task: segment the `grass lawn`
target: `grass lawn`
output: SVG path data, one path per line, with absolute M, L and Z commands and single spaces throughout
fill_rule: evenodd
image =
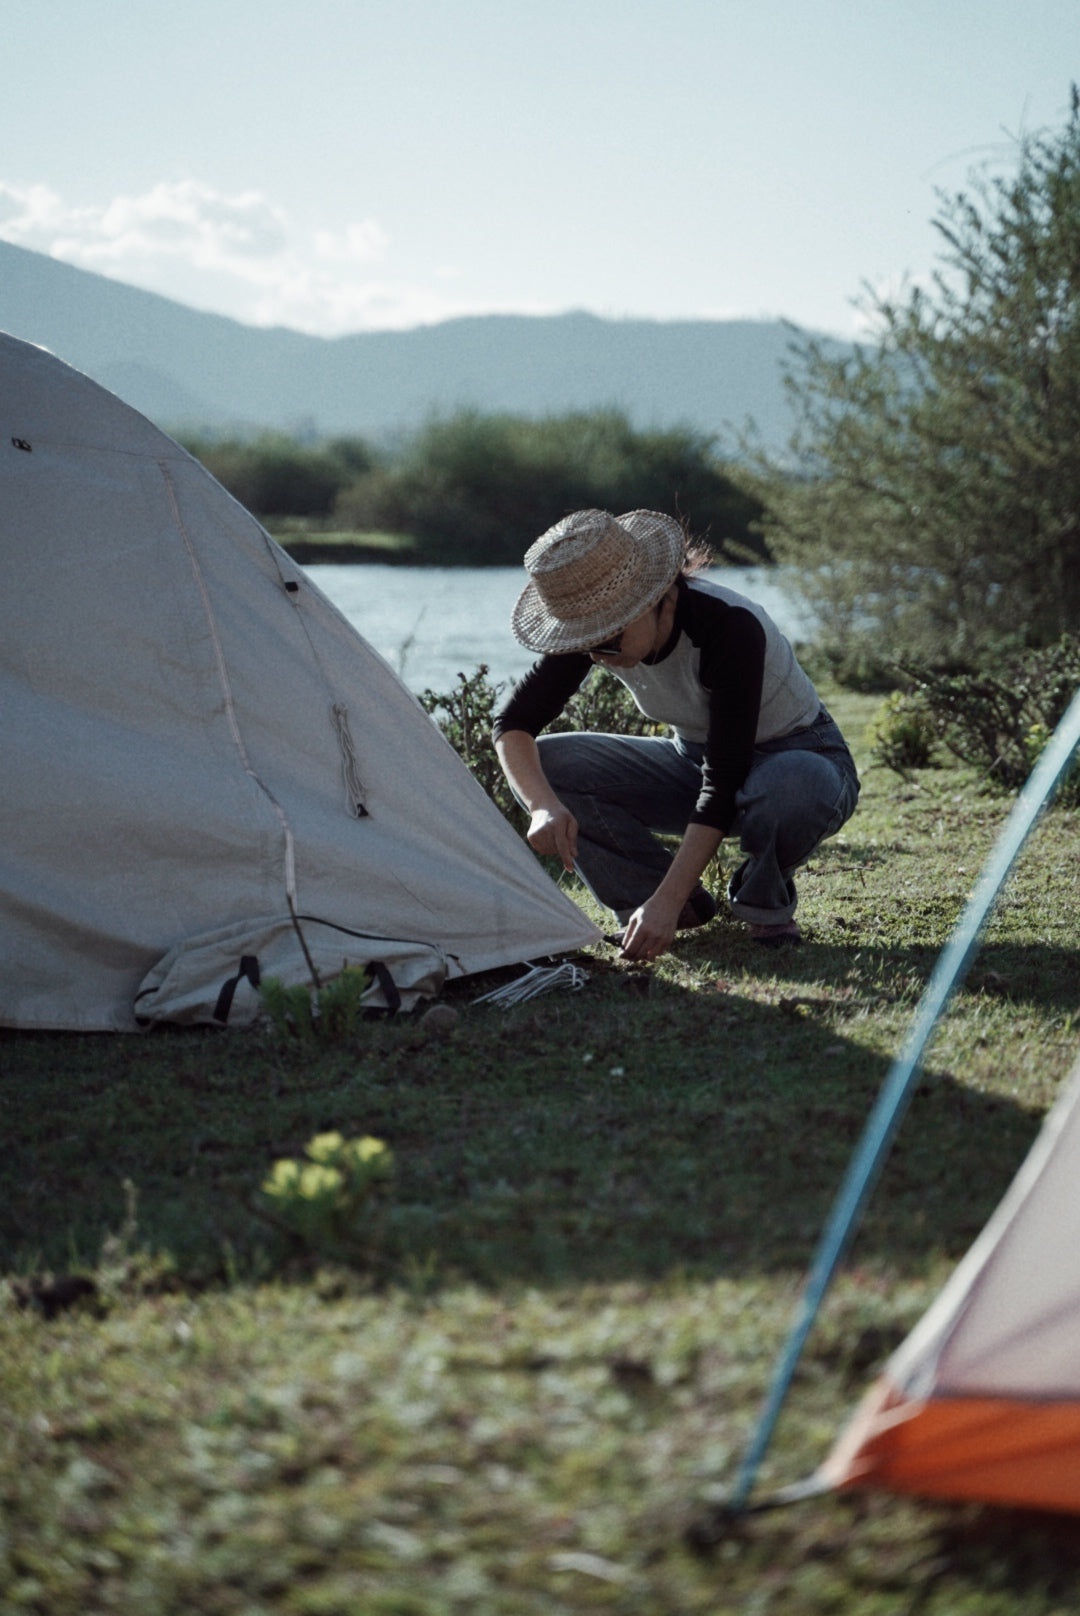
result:
M 685 936 L 656 968 L 622 966 L 605 947 L 583 957 L 588 985 L 507 1010 L 475 1005 L 477 982 L 446 993 L 457 1017 L 368 1022 L 348 1044 L 300 1046 L 270 1032 L 163 1031 L 132 1037 L 0 1033 L 0 1397 L 0 1610 L 53 1616 L 111 1611 L 159 1616 L 516 1616 L 603 1611 L 630 1615 L 1071 1616 L 1080 1602 L 1080 1528 L 1074 1520 L 874 1497 L 817 1499 L 722 1527 L 715 1510 L 734 1480 L 825 1213 L 923 987 L 1010 805 L 947 765 L 904 779 L 870 764 L 863 736 L 876 700 L 841 694 L 831 701 L 863 764 L 864 801 L 842 835 L 822 849 L 800 879 L 803 948 L 763 952 L 727 919 Z M 920 1313 L 1006 1188 L 1074 1059 L 1080 1039 L 1080 818 L 1056 809 L 1043 818 L 997 908 L 978 956 L 927 1056 L 921 1083 L 853 1249 L 813 1334 L 759 1482 L 759 1494 L 811 1472 L 875 1368 Z M 303 1255 L 253 1209 L 269 1166 L 326 1130 L 381 1137 L 395 1152 L 394 1186 L 367 1263 L 351 1268 Z

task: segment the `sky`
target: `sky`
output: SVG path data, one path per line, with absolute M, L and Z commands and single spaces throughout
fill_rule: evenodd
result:
M 33 0 L 0 0 L 0 239 L 252 325 L 286 325 L 318 335 L 415 326 L 470 313 L 589 311 L 614 319 L 786 318 L 806 328 L 852 337 L 866 329 L 865 290 L 884 296 L 926 280 L 941 259 L 940 196 L 965 189 L 974 170 L 1011 173 L 1022 137 L 1063 124 L 1080 67 L 1080 0 L 494 0 Z

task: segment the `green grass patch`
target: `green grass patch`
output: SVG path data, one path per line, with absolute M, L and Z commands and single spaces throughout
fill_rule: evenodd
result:
M 832 702 L 864 765 L 864 801 L 843 834 L 818 853 L 800 881 L 803 948 L 769 954 L 726 919 L 684 937 L 656 968 L 625 966 L 605 947 L 583 956 L 589 984 L 506 1011 L 473 1003 L 488 981 L 448 991 L 446 1015 L 367 1022 L 341 1043 L 292 1042 L 273 1032 L 158 1031 L 141 1037 L 0 1034 L 0 1271 L 0 1501 L 0 1608 L 35 1612 L 377 1613 L 396 1616 L 607 1611 L 643 1616 L 725 1612 L 1041 1616 L 1075 1609 L 1080 1573 L 1075 1522 L 883 1499 L 821 1499 L 722 1528 L 714 1512 L 733 1481 L 825 1213 L 914 1008 L 1009 807 L 958 768 L 915 769 L 904 779 L 870 763 L 867 730 L 877 699 L 846 696 Z M 1074 1059 L 1078 1038 L 1080 831 L 1075 814 L 1053 809 L 1040 824 L 993 916 L 983 945 L 926 1058 L 922 1080 L 844 1272 L 815 1329 L 761 1479 L 762 1491 L 810 1472 L 877 1364 L 915 1319 L 998 1201 Z M 330 1131 L 385 1140 L 396 1167 L 373 1250 L 355 1267 L 325 1265 L 267 1218 L 258 1192 L 273 1164 Z

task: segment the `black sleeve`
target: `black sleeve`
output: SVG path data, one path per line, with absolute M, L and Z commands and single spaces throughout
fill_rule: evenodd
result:
M 535 737 L 560 714 L 571 696 L 578 690 L 594 664 L 586 653 L 569 653 L 541 657 L 514 686 L 494 717 L 492 735 L 495 742 L 507 731 L 523 730 Z
M 702 788 L 689 822 L 710 825 L 727 834 L 735 815 L 735 797 L 750 771 L 759 718 L 764 677 L 766 638 L 764 629 L 753 613 L 700 594 L 693 598 L 694 622 L 689 632 L 701 651 L 700 678 L 709 695 L 709 720 L 703 767 Z

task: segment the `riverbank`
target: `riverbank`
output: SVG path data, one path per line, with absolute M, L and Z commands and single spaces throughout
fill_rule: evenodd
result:
M 422 560 L 416 552 L 404 547 L 396 549 L 349 539 L 331 539 L 326 540 L 310 539 L 293 539 L 279 541 L 290 556 L 300 565 L 328 564 L 341 565 L 377 564 L 392 565 L 409 565 L 422 564 Z
M 412 536 L 380 532 L 360 532 L 348 530 L 320 529 L 319 525 L 305 519 L 281 519 L 266 521 L 267 530 L 299 565 L 360 565 L 364 564 L 405 565 L 431 564 L 431 558 L 425 555 Z
M 269 519 L 263 523 L 275 539 L 299 565 L 352 565 L 373 564 L 459 568 L 481 568 L 474 557 L 458 557 L 450 547 L 426 547 L 410 535 L 375 532 L 320 530 L 318 524 L 306 519 Z M 762 561 L 753 563 L 754 571 L 770 571 L 772 563 Z M 491 567 L 506 568 L 504 560 L 491 563 Z

